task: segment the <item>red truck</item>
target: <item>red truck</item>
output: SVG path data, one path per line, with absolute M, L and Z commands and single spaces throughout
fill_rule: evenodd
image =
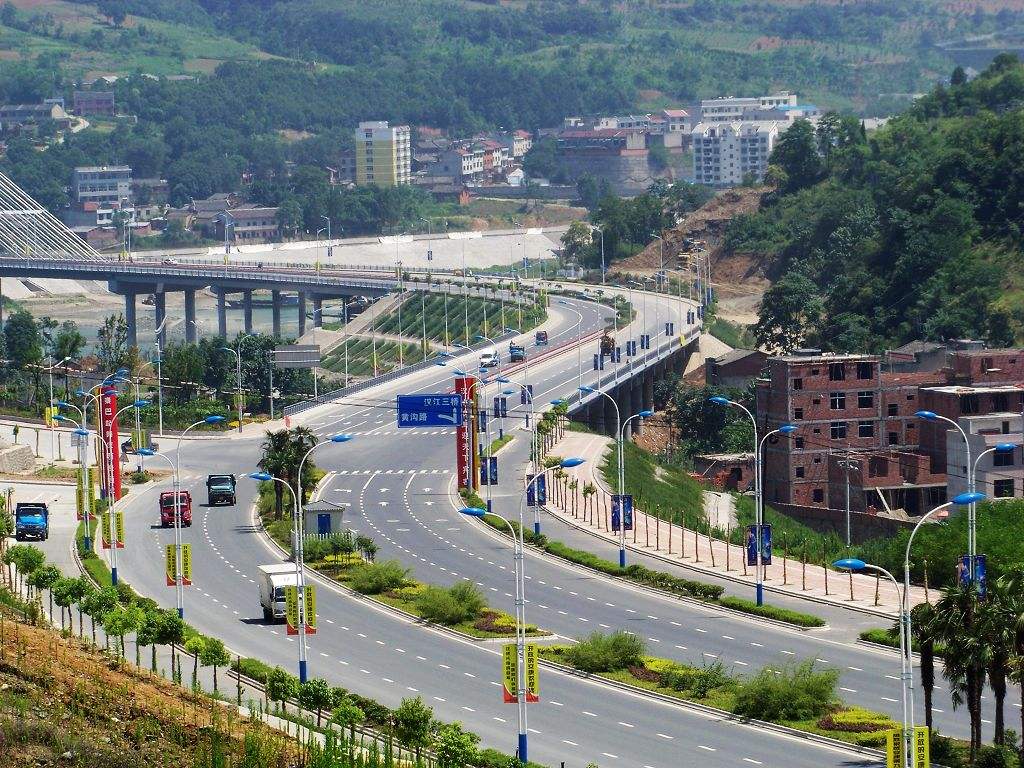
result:
M 165 491 L 160 494 L 160 522 L 162 527 L 170 527 L 174 525 L 175 507 L 174 491 Z M 187 489 L 178 492 L 178 501 L 181 525 L 188 527 L 192 525 L 191 494 Z

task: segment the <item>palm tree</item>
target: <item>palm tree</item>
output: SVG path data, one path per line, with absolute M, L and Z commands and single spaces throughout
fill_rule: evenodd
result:
M 987 671 L 995 702 L 994 743 L 998 745 L 1004 744 L 1004 710 L 1007 691 L 1007 679 L 1010 673 L 1010 662 L 1015 640 L 1015 621 L 1006 615 L 1007 604 L 1002 595 L 1003 584 L 997 582 L 989 586 L 987 598 L 980 606 L 980 625 L 989 653 L 987 660 Z
M 1018 685 L 1024 694 L 1024 573 L 1016 571 L 1001 578 L 997 586 L 997 591 L 1007 631 L 1011 639 L 1009 664 L 1010 676 Z M 1022 739 L 1019 755 L 1021 764 L 1024 765 L 1024 739 Z M 1021 733 L 1024 733 L 1024 709 L 1021 709 Z
M 919 648 L 921 671 L 921 685 L 923 690 L 926 721 L 926 725 L 931 731 L 933 720 L 933 694 L 935 679 L 934 653 L 935 645 L 934 625 L 935 617 L 935 611 L 929 603 L 921 603 L 911 610 L 911 625 L 912 641 L 917 644 Z M 893 631 L 899 632 L 898 621 Z
M 289 436 L 287 430 L 279 430 L 275 432 L 268 431 L 263 443 L 261 457 L 257 465 L 262 471 L 276 477 L 285 478 L 288 461 Z M 283 496 L 284 488 L 280 483 L 274 482 L 275 505 L 274 512 L 274 520 L 280 519 L 283 511 Z
M 981 697 L 990 657 L 990 653 L 982 627 L 980 599 L 976 583 L 972 582 L 966 585 L 956 584 L 945 589 L 943 595 L 935 606 L 935 619 L 936 639 L 940 639 L 945 647 L 943 662 L 943 675 L 950 685 L 951 696 L 954 709 L 966 703 L 970 719 L 970 758 L 972 763 L 982 743 L 981 730 Z

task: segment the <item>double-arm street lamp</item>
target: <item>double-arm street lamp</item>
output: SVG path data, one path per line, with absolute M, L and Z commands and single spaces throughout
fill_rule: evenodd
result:
M 517 537 L 515 528 L 509 520 L 503 516 L 479 507 L 467 507 L 460 510 L 463 515 L 482 518 L 489 515 L 502 519 L 508 528 L 513 539 L 515 594 L 515 611 L 517 658 L 518 747 L 517 754 L 520 764 L 528 763 L 528 735 L 526 706 L 528 693 L 525 676 L 525 640 L 526 636 L 523 519 L 523 506 L 532 486 L 536 495 L 537 478 L 560 468 L 569 468 L 581 465 L 586 460 L 576 457 L 563 459 L 559 464 L 537 473 L 527 484 L 520 498 L 519 509 L 519 529 Z
M 308 681 L 306 628 L 308 620 L 304 589 L 303 521 L 304 495 L 302 484 L 302 475 L 305 463 L 309 456 L 318 448 L 325 445 L 344 443 L 352 439 L 352 434 L 338 434 L 321 443 L 314 445 L 307 451 L 299 462 L 296 483 L 297 489 L 285 480 L 265 472 L 254 472 L 247 475 L 251 480 L 275 482 L 287 488 L 292 497 L 293 505 L 293 559 L 295 566 L 295 573 L 297 593 L 299 642 L 299 658 L 298 665 L 300 682 L 304 683 Z
M 886 569 L 856 558 L 841 559 L 832 564 L 838 569 L 855 572 L 872 571 L 886 577 L 892 582 L 899 601 L 899 616 L 900 628 L 899 641 L 901 664 L 902 744 L 902 768 L 918 768 L 913 742 L 915 720 L 913 691 L 914 687 L 912 649 L 911 614 L 909 600 L 910 576 L 910 551 L 916 533 L 928 519 L 952 506 L 970 506 L 985 499 L 984 494 L 970 491 L 958 495 L 951 500 L 934 508 L 920 518 L 911 533 L 906 544 L 902 592 L 894 576 Z
M 764 442 L 773 435 L 778 434 L 788 435 L 796 431 L 796 427 L 786 423 L 769 432 L 759 439 L 756 419 L 750 410 L 740 403 L 722 396 L 712 396 L 709 401 L 718 405 L 737 407 L 744 412 L 751 420 L 754 431 L 755 529 L 756 604 L 763 605 L 763 580 L 764 576 L 762 564 L 763 546 L 762 532 L 763 520 L 763 487 L 761 459 Z
M 236 390 L 238 423 L 237 432 L 242 433 L 243 411 L 242 378 L 241 361 L 241 346 L 243 341 L 250 338 L 257 338 L 253 335 L 241 335 L 238 339 L 236 345 L 237 349 L 227 346 L 221 347 L 221 351 L 226 351 L 231 353 L 235 356 L 236 362 Z M 271 393 L 271 404 L 273 396 Z

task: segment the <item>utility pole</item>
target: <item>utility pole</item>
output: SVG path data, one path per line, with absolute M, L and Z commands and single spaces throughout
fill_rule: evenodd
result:
M 844 469 L 845 481 L 845 519 L 846 523 L 845 538 L 847 547 L 851 547 L 851 512 L 850 489 L 850 469 L 859 469 L 859 462 L 851 458 L 848 450 L 846 459 L 838 462 L 839 466 Z

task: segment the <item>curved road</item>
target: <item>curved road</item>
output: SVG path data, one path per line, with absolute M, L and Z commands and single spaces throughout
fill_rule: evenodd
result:
M 432 583 L 470 578 L 482 585 L 495 606 L 511 610 L 510 581 L 511 559 L 507 544 L 456 513 L 450 501 L 454 445 L 448 430 L 397 430 L 394 426 L 394 395 L 401 391 L 437 391 L 451 384 L 450 370 L 438 368 L 363 392 L 351 399 L 308 411 L 296 419 L 323 434 L 349 432 L 357 436 L 351 443 L 318 451 L 316 463 L 333 474 L 323 490 L 324 497 L 350 505 L 352 527 L 372 533 L 384 557 L 397 556 Z M 530 707 L 531 758 L 545 764 L 674 766 L 684 754 L 705 766 L 768 765 L 801 767 L 871 765 L 854 755 L 689 711 L 545 669 L 542 675 L 542 703 Z M 310 673 L 394 705 L 406 696 L 421 695 L 444 720 L 461 720 L 482 736 L 484 744 L 510 750 L 515 742 L 515 711 L 501 704 L 499 643 L 467 641 L 414 624 L 376 605 L 323 585 L 319 595 L 320 633 L 310 641 Z M 842 682 L 881 709 L 875 696 L 896 688 L 879 671 L 893 667 L 890 657 L 655 596 L 530 555 L 527 570 L 528 619 L 567 637 L 599 629 L 623 627 L 649 638 L 653 653 L 692 661 L 715 654 L 739 671 L 793 654 L 793 658 L 818 657 L 846 669 Z M 279 560 L 253 528 L 251 510 L 256 484 L 240 478 L 237 507 L 208 509 L 198 504 L 205 499 L 204 476 L 210 471 L 251 472 L 258 460 L 260 439 L 245 437 L 189 441 L 182 457 L 184 483 L 193 493 L 195 526 L 182 535 L 193 544 L 194 585 L 186 590 L 186 619 L 199 629 L 223 638 L 233 650 L 293 669 L 296 655 L 294 639 L 263 622 L 255 583 L 256 565 Z M 166 606 L 174 605 L 173 589 L 164 586 L 162 547 L 173 540 L 172 533 L 155 527 L 156 488 L 125 501 L 128 548 L 118 553 L 121 577 Z M 570 350 L 529 368 L 538 403 L 576 390 L 578 353 Z M 606 310 L 583 302 L 552 305 L 552 343 L 558 333 L 576 335 L 577 311 L 582 319 L 581 334 L 599 328 Z M 524 430 L 502 458 L 502 474 L 518 476 L 528 439 Z M 650 326 L 654 342 L 663 306 L 635 323 Z M 496 509 L 513 516 L 516 509 L 499 494 Z M 473 367 L 468 357 L 451 365 Z M 593 381 L 593 371 L 583 370 L 584 381 Z

